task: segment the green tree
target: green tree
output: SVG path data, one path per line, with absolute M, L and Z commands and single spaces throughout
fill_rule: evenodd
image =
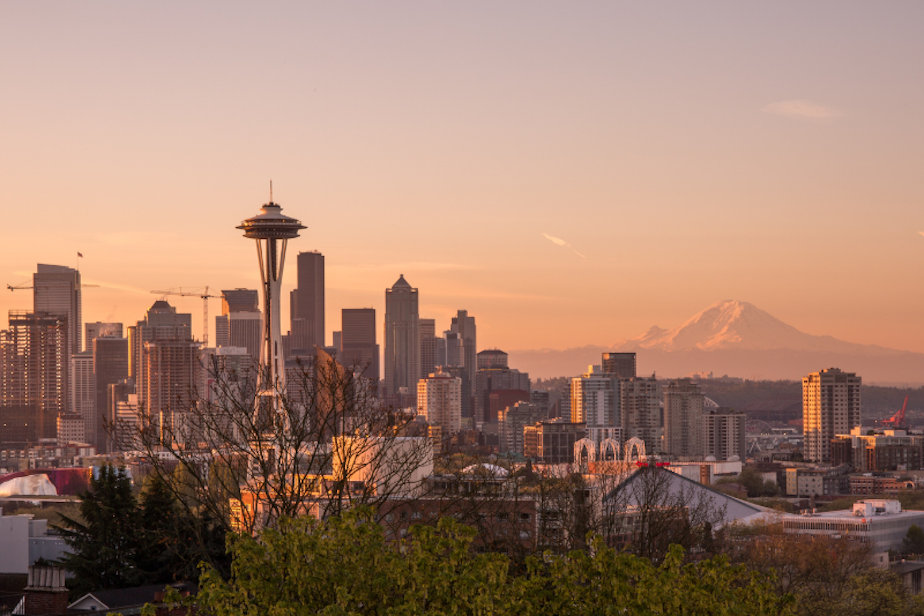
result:
M 527 558 L 523 569 L 514 568 L 506 554 L 476 554 L 472 548 L 475 530 L 446 517 L 435 526 L 415 526 L 407 539 L 390 543 L 369 510 L 349 512 L 321 523 L 308 519 L 282 520 L 278 528 L 264 530 L 259 537 L 235 536 L 230 545 L 233 556 L 232 576 L 226 580 L 216 570 L 208 569 L 200 579 L 199 607 L 214 616 L 248 615 L 353 614 L 398 615 L 424 614 L 555 615 L 598 613 L 729 616 L 734 615 L 791 615 L 790 598 L 775 595 L 766 579 L 720 557 L 686 565 L 682 548 L 673 547 L 661 564 L 608 548 L 598 537 L 592 540 L 591 549 L 557 556 L 548 553 Z
M 75 594 L 95 589 L 128 587 L 139 583 L 139 573 L 135 565 L 138 548 L 140 521 L 137 503 L 132 491 L 131 481 L 123 468 L 116 469 L 108 465 L 100 468 L 97 477 L 91 479 L 89 489 L 81 495 L 80 513 L 83 521 L 63 515 L 58 528 L 71 552 L 61 559 L 61 565 L 73 575 L 73 587 Z
M 924 531 L 916 525 L 911 525 L 903 541 L 903 552 L 906 554 L 912 554 L 917 555 L 924 554 Z

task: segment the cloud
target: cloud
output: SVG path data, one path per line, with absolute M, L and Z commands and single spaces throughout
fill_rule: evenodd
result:
M 587 257 L 579 252 L 575 249 L 567 242 L 563 239 L 552 236 L 545 233 L 541 233 L 541 235 L 553 243 L 559 246 L 570 248 L 575 254 L 582 258 L 586 259 Z
M 923 236 L 924 236 L 924 231 L 919 231 L 919 234 Z
M 766 113 L 797 119 L 823 121 L 845 116 L 845 114 L 839 110 L 831 107 L 805 100 L 790 100 L 788 101 L 782 101 L 766 105 L 760 110 Z

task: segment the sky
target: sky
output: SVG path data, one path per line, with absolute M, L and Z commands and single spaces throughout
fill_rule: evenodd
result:
M 607 344 L 641 334 L 653 325 L 672 328 L 719 299 L 745 300 L 807 333 L 924 352 L 924 183 L 924 4 L 917 2 L 530 2 L 157 2 L 0 2 L 0 202 L 4 216 L 0 246 L 0 284 L 25 283 L 41 262 L 80 267 L 85 284 L 83 319 L 135 323 L 156 298 L 151 289 L 258 287 L 256 248 L 234 228 L 266 203 L 272 179 L 275 201 L 309 228 L 290 244 L 284 291 L 295 285 L 294 251 L 318 250 L 326 256 L 328 343 L 344 308 L 375 307 L 382 323 L 385 291 L 401 274 L 420 291 L 420 313 L 445 330 L 457 308 L 477 317 L 479 347 L 512 350 Z M 0 312 L 31 307 L 31 291 L 3 291 Z M 193 313 L 194 332 L 201 334 L 202 300 L 169 298 L 181 311 Z M 220 313 L 220 300 L 210 300 L 210 316 Z

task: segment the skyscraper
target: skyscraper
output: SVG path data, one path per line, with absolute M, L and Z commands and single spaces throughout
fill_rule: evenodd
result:
M 705 398 L 698 384 L 687 378 L 671 381 L 664 392 L 664 407 L 665 419 L 664 448 L 667 453 L 676 457 L 698 458 L 703 457 L 702 426 Z
M 379 363 L 379 346 L 376 340 L 376 333 L 375 310 L 371 308 L 359 308 L 355 309 L 342 309 L 342 326 L 340 340 L 340 353 L 339 360 L 342 365 L 349 368 L 361 368 L 363 376 L 377 384 L 380 378 Z
M 524 373 L 507 367 L 507 354 L 497 349 L 479 352 L 475 365 L 487 365 L 492 367 L 480 369 L 475 372 L 473 415 L 476 427 L 482 427 L 486 424 L 496 424 L 498 419 L 496 412 L 492 412 L 490 399 L 492 392 L 504 390 L 518 390 L 525 395 L 524 400 L 528 400 L 531 387 L 528 373 Z
M 418 296 L 418 290 L 412 287 L 404 278 L 402 274 L 392 287 L 385 292 L 385 382 L 386 394 L 391 397 L 400 396 L 416 397 L 417 383 L 420 372 L 420 350 Z M 391 398 L 394 402 L 403 405 L 413 401 Z
M 703 412 L 703 453 L 706 457 L 711 456 L 720 461 L 729 460 L 734 456 L 743 461 L 746 453 L 746 435 L 745 431 L 746 417 L 744 413 L 734 411 L 729 408 L 720 407 Z
M 259 361 L 262 328 L 262 315 L 258 307 L 258 290 L 238 289 L 222 291 L 222 315 L 216 318 L 216 347 L 227 346 L 245 348 L 255 363 Z
M 67 330 L 67 316 L 21 311 L 9 311 L 9 328 L 0 334 L 0 407 L 32 408 L 36 438 L 56 439 L 56 421 L 59 414 L 66 414 L 70 396 L 69 379 L 70 357 Z
M 303 349 L 313 353 L 315 346 L 323 347 L 325 343 L 325 273 L 324 256 L 315 250 L 307 252 L 299 252 L 297 256 L 297 288 L 291 292 L 290 304 L 292 345 L 293 349 Z
M 192 339 L 184 340 L 159 340 L 145 341 L 141 398 L 147 410 L 162 429 L 165 439 L 171 434 L 177 442 L 183 442 L 183 423 L 186 413 L 192 410 L 193 396 L 197 382 L 198 356 L 198 343 Z
M 435 319 L 419 319 L 421 379 L 436 371 L 436 367 L 443 364 L 439 359 L 440 339 L 436 337 L 436 332 Z
M 36 314 L 44 313 L 66 317 L 67 326 L 67 341 L 68 355 L 76 354 L 83 350 L 81 341 L 82 319 L 81 294 L 81 281 L 79 271 L 65 266 L 37 264 L 37 272 L 33 276 L 33 310 Z
M 94 443 L 87 438 L 91 431 L 95 432 L 96 428 L 95 422 L 97 418 L 96 385 L 93 367 L 93 350 L 92 349 L 70 356 L 70 372 L 72 385 L 71 390 L 70 414 L 80 416 L 83 426 L 82 435 L 78 442 Z
M 622 441 L 618 389 L 618 379 L 603 371 L 600 365 L 592 365 L 582 376 L 571 378 L 571 423 L 585 423 L 588 437 L 598 445 L 607 439 Z
M 461 344 L 462 360 L 459 365 L 464 367 L 472 384 L 475 372 L 477 371 L 476 358 L 477 351 L 475 318 L 468 315 L 467 310 L 457 310 L 457 316 L 452 318 L 451 326 L 450 330 L 458 335 Z M 475 393 L 473 389 L 468 394 Z
M 137 392 L 142 403 L 146 402 L 144 397 L 146 389 L 144 381 L 146 377 L 144 345 L 148 341 L 166 341 L 175 340 L 184 341 L 192 339 L 191 326 L 191 314 L 185 313 L 178 313 L 166 300 L 157 300 L 148 311 L 144 319 L 129 327 L 129 375 L 137 387 Z
M 95 323 L 85 323 L 85 330 L 86 350 L 91 350 L 92 346 L 92 340 L 99 337 L 108 337 L 123 338 L 123 323 L 93 322 Z
M 636 367 L 636 353 L 603 353 L 602 358 L 602 366 L 603 372 L 610 374 L 620 379 L 629 379 L 637 376 Z
M 95 400 L 94 420 L 86 425 L 86 436 L 89 442 L 96 445 L 101 452 L 106 450 L 109 440 L 106 435 L 105 426 L 105 421 L 109 416 L 109 411 L 113 402 L 109 399 L 109 386 L 120 382 L 128 378 L 129 347 L 127 338 L 99 337 L 92 341 L 93 370 L 96 393 Z
M 860 391 L 862 379 L 854 373 L 844 372 L 837 368 L 830 368 L 812 373 L 803 378 L 803 409 L 804 455 L 806 460 L 827 463 L 831 461 L 831 441 L 838 434 L 850 434 L 850 430 L 861 425 Z

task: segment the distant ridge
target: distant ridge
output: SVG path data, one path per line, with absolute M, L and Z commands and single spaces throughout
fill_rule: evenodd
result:
M 749 303 L 735 300 L 723 300 L 712 305 L 673 329 L 653 327 L 640 336 L 608 346 L 589 346 L 559 350 L 515 350 L 510 352 L 511 365 L 536 377 L 571 376 L 579 374 L 591 363 L 600 363 L 601 352 L 638 352 L 638 369 L 641 376 L 657 372 L 659 376 L 675 377 L 697 372 L 756 379 L 799 379 L 809 372 L 833 366 L 857 373 L 867 382 L 916 385 L 924 383 L 924 354 L 847 342 L 828 336 L 818 336 L 802 332 Z

